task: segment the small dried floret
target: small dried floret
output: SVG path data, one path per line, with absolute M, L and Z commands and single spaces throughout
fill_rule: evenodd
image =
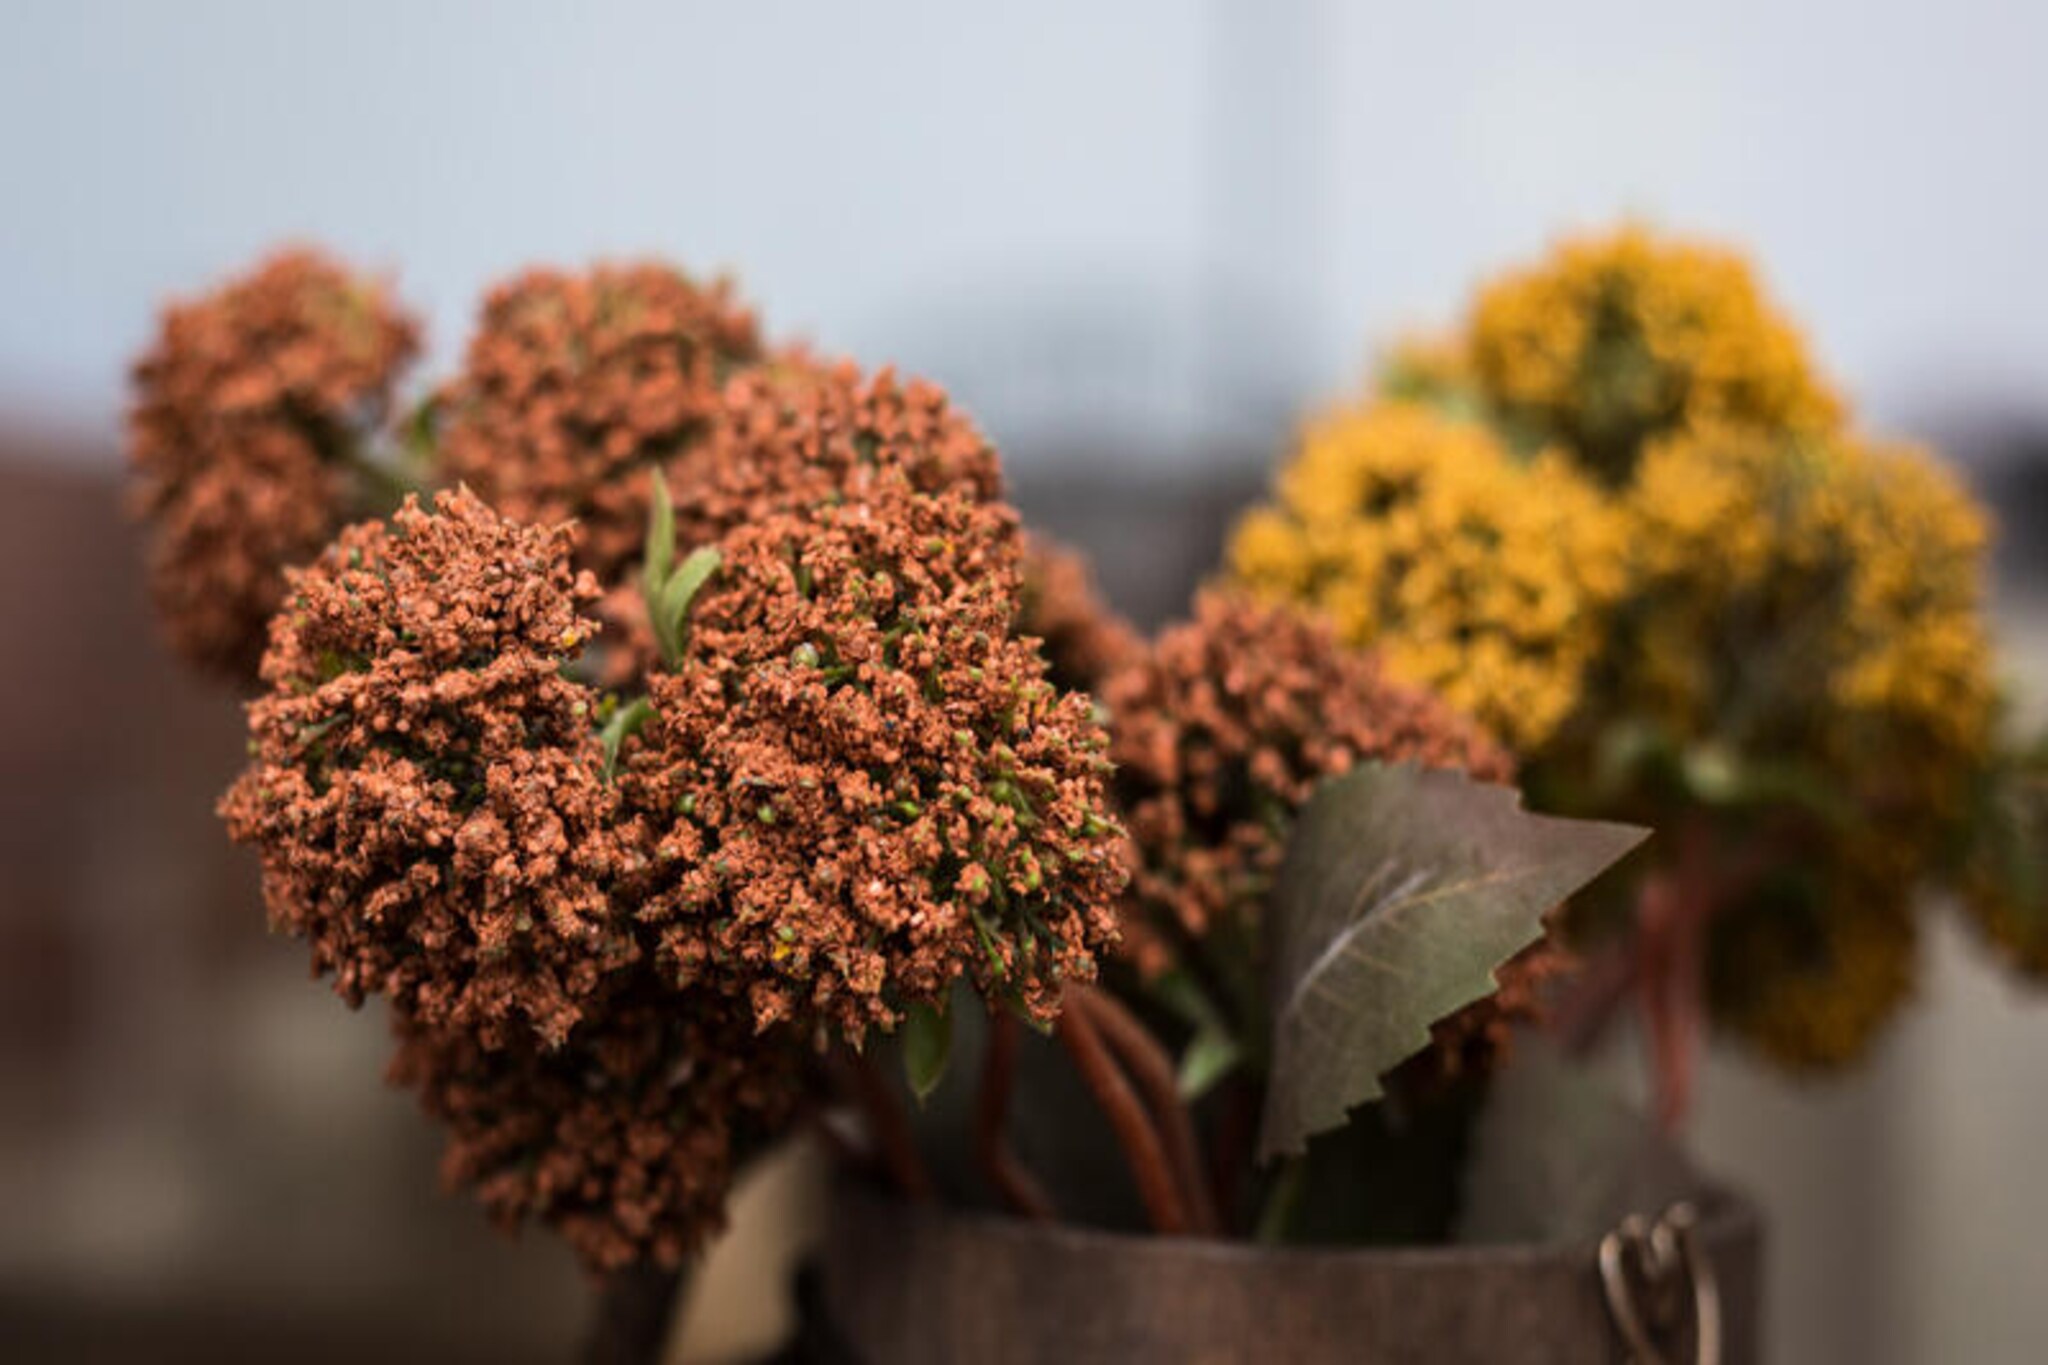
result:
M 166 309 L 157 341 L 133 369 L 136 398 L 129 417 L 130 458 L 139 482 L 137 506 L 151 524 L 150 577 L 157 608 L 174 647 L 197 664 L 244 677 L 253 676 L 267 621 L 284 594 L 283 568 L 310 560 L 351 512 L 349 461 L 385 417 L 397 377 L 418 348 L 418 328 L 375 281 L 359 278 L 315 251 L 282 252 L 204 297 Z
M 354 1004 L 369 993 L 386 993 L 426 1027 L 473 1030 L 495 1047 L 529 1026 L 547 1040 L 561 1040 L 607 972 L 634 955 L 629 919 L 614 912 L 606 891 L 625 854 L 615 836 L 616 794 L 603 778 L 604 751 L 593 724 L 596 694 L 562 675 L 595 627 L 578 613 L 596 590 L 569 568 L 570 531 L 525 527 L 501 518 L 465 491 L 440 495 L 431 514 L 410 499 L 390 520 L 349 527 L 313 566 L 294 573 L 262 667 L 269 692 L 249 708 L 253 759 L 221 807 L 234 838 L 258 846 L 272 921 L 311 941 L 315 971 L 335 973 L 337 989 Z
M 671 470 L 707 437 L 727 378 L 762 355 L 754 319 L 725 281 L 706 286 L 665 265 L 597 266 L 581 274 L 536 269 L 497 287 L 488 296 L 461 374 L 441 396 L 440 454 L 451 477 L 465 481 L 493 506 L 517 520 L 544 525 L 576 517 L 585 530 L 579 561 L 609 584 L 640 554 L 650 494 L 650 470 Z
M 1748 262 L 1736 251 L 1656 235 L 1633 225 L 1608 234 L 1570 239 L 1528 269 L 1506 273 L 1483 289 L 1468 319 L 1470 366 L 1488 403 L 1507 423 L 1564 445 L 1581 467 L 1612 484 L 1626 482 L 1645 441 L 1699 421 L 1726 422 L 1788 432 L 1819 433 L 1840 423 L 1842 405 L 1815 371 L 1799 333 L 1767 298 Z
M 801 512 L 773 512 L 722 539 L 723 566 L 692 609 L 687 654 L 675 673 L 651 680 L 657 712 L 630 758 L 629 795 L 664 831 L 655 849 L 656 877 L 641 914 L 659 926 L 663 960 L 685 985 L 703 983 L 748 1000 L 762 1025 L 789 1016 L 856 1040 L 915 1003 L 942 1003 L 958 976 L 1044 1020 L 1056 1013 L 1061 982 L 1092 977 L 1096 952 L 1112 939 L 1122 871 L 1103 791 L 1106 741 L 1085 700 L 1052 688 L 1034 644 L 1015 635 L 1017 528 L 1008 509 L 952 490 L 925 493 L 894 465 L 870 469 L 859 492 Z
M 1210 591 L 1198 596 L 1192 621 L 1165 630 L 1148 650 L 1110 676 L 1105 685 L 1118 792 L 1137 854 L 1124 943 L 1148 974 L 1171 965 L 1174 944 L 1202 938 L 1223 924 L 1255 921 L 1283 857 L 1292 817 L 1323 780 L 1375 759 L 1462 770 L 1480 781 L 1511 780 L 1513 761 L 1483 730 L 1426 692 L 1389 680 L 1373 656 L 1345 648 L 1323 621 L 1292 607 L 1260 603 L 1235 592 Z
M 677 995 L 635 973 L 633 983 L 576 1027 L 559 1048 L 484 1048 L 472 1034 L 428 1029 L 401 1017 L 391 1080 L 416 1091 L 425 1110 L 449 1129 L 441 1170 L 450 1188 L 470 1188 L 494 1221 L 510 1232 L 532 1219 L 558 1230 L 592 1271 L 610 1271 L 635 1263 L 679 1264 L 724 1225 L 726 1203 L 738 1166 L 786 1129 L 800 1090 L 801 1055 L 785 1036 L 755 1037 L 743 1012 L 709 993 Z
M 1020 633 L 1039 639 L 1055 685 L 1064 689 L 1097 693 L 1109 673 L 1143 648 L 1143 642 L 1127 621 L 1110 609 L 1098 595 L 1088 563 L 1081 554 L 1041 535 L 1026 536 L 1021 568 Z

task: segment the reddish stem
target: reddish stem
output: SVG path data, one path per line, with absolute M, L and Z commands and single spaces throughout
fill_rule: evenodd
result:
M 1228 1078 L 1225 1083 L 1211 1156 L 1213 1197 L 1217 1208 L 1227 1212 L 1234 1225 L 1239 1224 L 1244 1204 L 1244 1182 L 1246 1175 L 1254 1169 L 1254 1143 L 1261 1101 L 1261 1090 L 1240 1075 Z
M 1006 1008 L 996 1004 L 991 1008 L 987 1047 L 975 1106 L 974 1149 L 983 1172 L 1011 1212 L 1037 1222 L 1056 1222 L 1057 1214 L 1050 1198 L 1008 1144 L 1004 1128 L 1014 1083 L 1019 1038 L 1018 1020 Z
M 1186 1202 L 1192 1231 L 1213 1236 L 1220 1227 L 1216 1207 L 1206 1176 L 1194 1123 L 1180 1090 L 1173 1061 L 1143 1023 L 1110 994 L 1092 987 L 1080 986 L 1068 998 L 1090 1011 L 1099 1031 L 1144 1094 Z
M 586 1365 L 649 1365 L 662 1359 L 681 1292 L 681 1271 L 641 1262 L 607 1274 L 602 1281 L 596 1316 L 578 1358 Z
M 842 1056 L 840 1070 L 866 1120 L 870 1138 L 885 1169 L 902 1194 L 914 1202 L 925 1203 L 935 1200 L 936 1188 L 915 1143 L 907 1115 L 868 1055 L 849 1051 Z
M 1550 1014 L 1547 1023 L 1552 1034 L 1569 1054 L 1583 1054 L 1595 1045 L 1638 988 L 1638 965 L 1632 941 L 1605 944 L 1598 954 L 1585 960 L 1567 993 Z
M 1677 832 L 1677 857 L 1672 869 L 1653 873 L 1643 882 L 1638 907 L 1637 951 L 1639 996 L 1650 1050 L 1658 1120 L 1667 1132 L 1681 1128 L 1690 1110 L 1703 1029 L 1701 981 L 1706 927 L 1727 889 L 1716 884 L 1712 832 L 1702 821 L 1684 823 Z
M 1076 1000 L 1076 988 L 1069 986 L 1056 1032 L 1116 1135 L 1155 1230 L 1166 1235 L 1182 1235 L 1189 1229 L 1189 1218 L 1156 1125 L 1111 1057 L 1090 1012 Z

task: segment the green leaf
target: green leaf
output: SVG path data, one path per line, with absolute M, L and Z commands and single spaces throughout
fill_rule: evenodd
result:
M 721 565 L 723 559 L 715 546 L 704 546 L 693 552 L 676 567 L 663 586 L 658 601 L 653 604 L 654 625 L 666 659 L 671 663 L 679 660 L 686 644 L 689 612 L 694 598 Z
M 1495 991 L 1494 969 L 1542 936 L 1544 914 L 1639 843 L 1647 832 L 1634 827 L 1536 816 L 1521 810 L 1519 792 L 1449 772 L 1370 764 L 1322 785 L 1297 822 L 1269 911 L 1273 961 L 1272 1069 L 1259 1142 L 1260 1160 L 1302 1151 L 1310 1135 L 1342 1124 L 1350 1108 L 1381 1096 L 1380 1076 L 1428 1044 L 1430 1024 Z
M 1792 807 L 1830 827 L 1844 827 L 1856 817 L 1850 802 L 1825 776 L 1809 766 L 1792 760 L 1763 760 L 1747 758 L 1710 742 L 1689 747 L 1681 757 L 1681 772 L 1687 794 L 1702 805 L 1726 809 Z
M 1181 1058 L 1178 1081 L 1182 1095 L 1189 1100 L 1197 1099 L 1244 1060 L 1244 1048 L 1227 1018 L 1193 976 L 1185 969 L 1177 968 L 1163 973 L 1145 984 L 1150 996 L 1188 1026 L 1192 1036 Z
M 643 574 L 643 593 L 651 608 L 658 599 L 662 587 L 667 581 L 674 561 L 675 539 L 674 508 L 664 475 L 659 468 L 651 468 L 652 489 Z
M 625 740 L 639 730 L 655 713 L 654 705 L 646 698 L 642 697 L 618 708 L 602 728 L 600 735 L 605 757 L 604 776 L 608 783 L 615 775 L 619 752 Z
M 1181 1056 L 1177 1085 L 1183 1097 L 1190 1102 L 1198 1099 L 1232 1071 L 1242 1059 L 1243 1052 L 1238 1040 L 1220 1027 L 1198 1030 Z
M 906 1013 L 901 1034 L 902 1055 L 907 1083 L 921 1104 L 935 1091 L 946 1073 L 952 1049 L 952 1025 L 950 1011 L 926 1004 L 918 1004 L 910 1007 Z
M 1661 724 L 1629 716 L 1609 724 L 1599 733 L 1592 768 L 1593 797 L 1603 804 L 1612 804 L 1639 790 L 1645 783 L 1666 784 L 1676 777 L 1680 764 L 1677 746 Z

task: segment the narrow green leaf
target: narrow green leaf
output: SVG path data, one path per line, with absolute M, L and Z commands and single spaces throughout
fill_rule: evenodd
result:
M 667 581 L 674 561 L 675 535 L 674 508 L 664 475 L 659 468 L 651 468 L 652 491 L 643 575 L 643 592 L 651 607 L 658 598 L 662 587 Z
M 602 728 L 600 735 L 605 757 L 604 776 L 608 783 L 615 775 L 619 752 L 626 739 L 638 731 L 655 713 L 655 708 L 647 698 L 642 697 L 618 708 Z
M 1219 1027 L 1200 1031 L 1192 1038 L 1182 1056 L 1179 1069 L 1178 1086 L 1183 1097 L 1190 1102 L 1198 1099 L 1235 1068 L 1244 1055 L 1238 1040 Z
M 1184 968 L 1177 967 L 1163 972 L 1145 983 L 1146 990 L 1159 1003 L 1194 1030 L 1223 1026 L 1223 1015 L 1198 981 Z
M 1494 969 L 1542 936 L 1543 915 L 1639 843 L 1647 832 L 1638 828 L 1530 815 L 1514 789 L 1475 782 L 1458 773 L 1370 764 L 1322 785 L 1296 824 L 1268 915 L 1273 944 L 1272 1068 L 1259 1141 L 1260 1160 L 1302 1151 L 1311 1135 L 1343 1124 L 1350 1108 L 1381 1096 L 1380 1076 L 1428 1044 L 1430 1024 L 1495 991 Z
M 1282 1159 L 1274 1172 L 1261 1203 L 1253 1234 L 1253 1242 L 1263 1246 L 1282 1245 L 1285 1241 L 1307 1185 L 1307 1163 L 1298 1156 Z
M 902 1053 L 907 1083 L 921 1104 L 937 1089 L 948 1067 L 952 1046 L 952 1024 L 950 1011 L 919 1003 L 910 1007 L 906 1014 L 902 1029 Z
M 1830 826 L 1843 827 L 1857 818 L 1852 806 L 1831 781 L 1811 766 L 1789 760 L 1761 760 L 1742 757 L 1721 746 L 1701 743 L 1685 751 L 1681 757 L 1681 775 L 1688 795 L 1703 805 L 1727 809 L 1744 808 L 1791 807 Z
M 664 584 L 654 610 L 657 632 L 661 639 L 666 657 L 671 664 L 679 660 L 687 641 L 689 612 L 694 598 L 721 565 L 722 557 L 715 546 L 704 546 L 693 552 L 677 566 Z

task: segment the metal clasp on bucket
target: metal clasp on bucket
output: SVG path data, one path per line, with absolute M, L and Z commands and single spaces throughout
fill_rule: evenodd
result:
M 1694 1346 L 1692 1365 L 1721 1365 L 1721 1308 L 1718 1284 L 1711 1263 L 1698 1247 L 1698 1212 L 1690 1202 L 1678 1202 L 1653 1221 L 1632 1213 L 1600 1241 L 1597 1260 L 1608 1310 L 1628 1352 L 1630 1365 L 1676 1365 L 1664 1349 L 1679 1338 L 1687 1318 L 1688 1286 Z

